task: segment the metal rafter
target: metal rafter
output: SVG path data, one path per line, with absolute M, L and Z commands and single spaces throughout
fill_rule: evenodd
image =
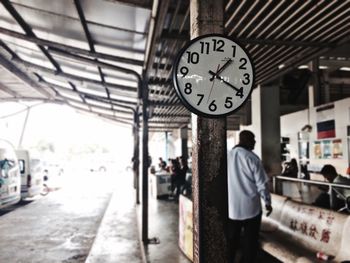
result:
M 98 86 L 101 86 L 101 82 L 96 80 L 91 79 L 82 77 L 76 75 L 65 73 L 58 73 L 51 69 L 46 68 L 29 62 L 24 61 L 19 58 L 13 58 L 12 60 L 17 63 L 22 65 L 28 69 L 29 70 L 33 70 L 38 72 L 45 73 L 57 78 L 64 80 L 69 80 L 74 81 L 83 82 Z M 108 83 L 109 84 L 105 84 L 110 88 L 118 91 L 125 92 L 124 95 L 129 96 L 137 92 L 137 88 L 135 86 L 135 88 L 123 85 Z
M 153 10 L 148 31 L 143 32 L 137 28 L 122 28 L 111 24 L 107 20 L 91 16 L 87 21 L 79 1 L 74 0 L 80 18 L 70 13 L 65 13 L 32 3 L 10 3 L 18 13 L 25 12 L 34 12 L 35 16 L 42 14 L 67 23 L 80 21 L 85 33 L 85 41 L 90 48 L 86 50 L 44 39 L 37 38 L 20 20 L 13 11 L 9 12 L 26 34 L 16 32 L 0 27 L 0 33 L 5 34 L 4 41 L 9 46 L 2 46 L 1 53 L 8 62 L 7 67 L 19 69 L 32 84 L 41 85 L 41 89 L 49 92 L 53 89 L 78 100 L 69 102 L 84 107 L 89 113 L 100 114 L 95 104 L 103 106 L 103 110 L 110 110 L 103 117 L 115 120 L 126 120 L 114 118 L 113 113 L 118 115 L 117 110 L 122 108 L 107 108 L 111 104 L 134 107 L 138 96 L 136 87 L 117 85 L 113 83 L 129 83 L 133 86 L 134 76 L 128 78 L 128 68 L 120 67 L 119 63 L 142 67 L 147 73 L 149 88 L 149 104 L 154 106 L 153 117 L 149 121 L 151 127 L 157 130 L 165 130 L 183 125 L 190 121 L 190 113 L 180 102 L 172 88 L 171 71 L 175 54 L 189 38 L 189 26 L 188 21 L 189 1 L 157 1 L 157 8 Z M 329 1 L 325 0 L 299 1 L 251 0 L 242 1 L 228 0 L 225 9 L 226 24 L 225 31 L 239 42 L 244 45 L 252 56 L 256 69 L 256 84 L 263 84 L 281 76 L 292 69 L 317 57 L 349 41 L 350 1 Z M 106 32 L 134 34 L 136 42 L 147 35 L 147 46 L 143 53 L 146 59 L 142 60 L 96 52 L 97 45 L 100 37 Z M 13 40 L 13 38 L 24 40 L 42 47 L 63 67 L 71 67 L 74 71 L 86 68 L 87 75 L 94 74 L 91 78 L 83 78 L 78 74 L 55 74 L 55 70 L 49 69 L 37 63 L 33 65 L 18 58 L 29 53 L 37 55 L 34 59 L 42 59 L 41 53 L 27 48 L 24 42 Z M 108 2 L 140 6 L 146 5 L 149 10 L 153 1 L 124 0 L 126 1 L 103 0 Z M 143 48 L 133 49 L 129 45 L 100 45 L 118 51 L 133 51 L 139 55 Z M 238 113 L 238 117 L 230 118 L 231 128 L 244 116 Z M 97 39 L 92 39 L 89 30 L 93 26 L 102 32 L 94 31 Z M 91 95 L 86 89 L 84 82 L 92 87 Z M 120 96 L 125 96 L 125 104 L 116 99 Z M 108 81 L 107 77 L 112 77 L 105 90 L 103 82 Z M 344 66 L 350 65 L 345 60 L 338 64 Z M 98 70 L 101 79 L 94 79 Z M 338 79 L 335 83 L 349 83 Z M 102 13 L 101 9 L 90 14 Z M 141 81 L 135 76 L 135 84 Z M 132 120 L 132 112 L 126 115 Z M 134 101 L 128 101 L 129 97 L 134 97 Z M 342 74 L 333 76 L 342 77 L 347 76 Z M 336 70 L 336 65 L 328 70 Z M 13 54 L 12 49 L 19 53 Z M 18 97 L 22 96 L 19 89 Z
M 2 0 L 1 2 L 6 9 L 12 16 L 17 22 L 28 36 L 33 37 L 35 38 L 36 36 L 29 25 L 26 23 L 22 17 L 16 10 L 12 5 L 9 0 Z M 58 63 L 54 60 L 50 54 L 45 48 L 44 46 L 40 45 L 38 45 L 38 47 L 52 64 L 55 68 L 56 68 L 57 72 L 61 72 L 61 69 Z
M 118 56 L 107 54 L 99 52 L 92 52 L 88 50 L 75 47 L 43 39 L 39 38 L 35 36 L 29 36 L 10 30 L 0 27 L 0 33 L 16 38 L 24 40 L 38 45 L 47 46 L 50 52 L 50 48 L 56 48 L 65 51 L 88 56 L 94 58 L 104 59 L 133 65 L 138 66 L 143 66 L 143 60 L 134 59 Z
M 84 13 L 80 3 L 80 0 L 74 0 L 74 1 L 79 17 L 81 23 L 89 46 L 89 48 L 91 52 L 95 52 L 94 43 L 87 25 Z M 110 93 L 106 85 L 104 75 L 100 66 L 97 66 L 97 67 L 100 77 L 103 86 L 104 86 L 106 94 L 107 94 L 107 98 L 110 99 Z M 113 111 L 113 106 L 111 102 L 111 108 Z M 97 59 L 94 60 L 98 61 Z
M 45 97 L 49 99 L 53 99 L 53 94 L 49 93 L 46 89 L 43 88 L 26 74 L 17 67 L 8 59 L 0 53 L 0 64 L 7 70 L 12 73 L 22 81 L 34 89 L 39 93 Z
M 0 89 L 1 91 L 6 93 L 14 97 L 15 98 L 20 97 L 20 95 L 16 92 L 11 89 L 0 83 Z

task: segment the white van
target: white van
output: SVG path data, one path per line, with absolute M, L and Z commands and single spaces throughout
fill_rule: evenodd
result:
M 16 151 L 19 164 L 21 177 L 21 198 L 24 199 L 28 198 L 32 198 L 40 194 L 42 190 L 43 184 L 43 173 L 41 163 L 39 159 L 35 159 L 31 158 L 29 151 L 24 149 L 20 149 Z
M 11 205 L 15 204 L 20 201 L 21 197 L 21 179 L 19 170 L 19 166 L 18 161 L 14 149 L 10 143 L 4 140 L 0 140 L 0 209 Z

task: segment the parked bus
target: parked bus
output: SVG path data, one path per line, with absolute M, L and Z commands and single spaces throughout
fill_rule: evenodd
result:
M 21 197 L 21 180 L 18 161 L 14 149 L 10 143 L 4 140 L 0 140 L 0 209 L 11 205 L 15 204 L 20 201 Z
M 21 177 L 21 198 L 23 199 L 32 198 L 40 194 L 42 190 L 43 186 L 43 175 L 41 163 L 39 159 L 31 158 L 29 151 L 24 149 L 20 149 L 16 151 L 19 164 Z

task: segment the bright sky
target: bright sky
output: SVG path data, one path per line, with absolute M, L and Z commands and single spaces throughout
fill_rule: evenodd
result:
M 43 140 L 53 142 L 57 148 L 67 148 L 72 145 L 76 145 L 97 144 L 108 148 L 113 152 L 118 153 L 119 158 L 130 160 L 132 155 L 133 147 L 133 140 L 131 127 L 125 126 L 120 126 L 108 121 L 108 122 L 96 117 L 90 115 L 78 113 L 73 109 L 67 106 L 52 104 L 43 104 L 31 108 L 22 143 L 24 148 L 36 145 L 38 141 Z M 18 147 L 26 115 L 26 111 L 4 119 L 3 117 L 12 113 L 18 112 L 26 108 L 23 104 L 9 102 L 5 103 L 0 103 L 0 123 L 1 135 L 0 137 L 11 141 L 15 147 Z

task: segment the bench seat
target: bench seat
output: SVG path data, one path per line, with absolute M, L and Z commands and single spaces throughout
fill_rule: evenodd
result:
M 262 249 L 283 262 L 297 262 L 301 263 L 312 262 L 317 262 L 316 252 L 322 252 L 332 258 L 327 262 L 338 262 L 350 260 L 350 216 L 332 211 L 327 209 L 320 208 L 294 201 L 286 197 L 272 194 L 273 212 L 269 217 L 263 216 L 261 232 L 261 241 Z

